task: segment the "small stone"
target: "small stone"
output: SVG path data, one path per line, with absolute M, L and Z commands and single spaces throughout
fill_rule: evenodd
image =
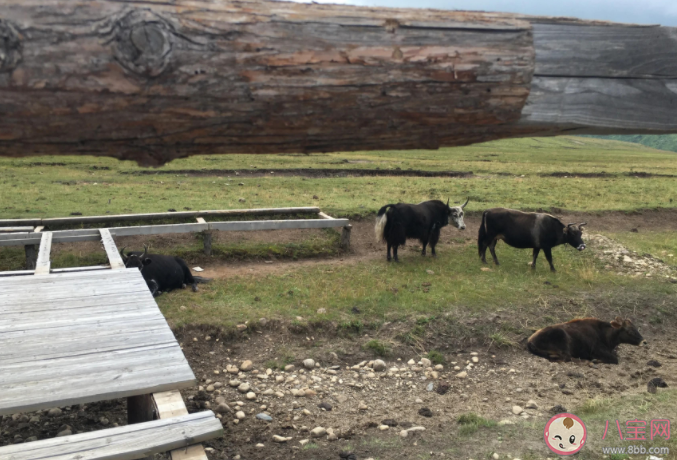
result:
M 378 359 L 374 361 L 372 365 L 372 369 L 377 372 L 382 372 L 386 370 L 386 364 L 383 360 Z
M 308 439 L 303 439 L 305 440 L 301 440 L 298 442 L 302 445 L 300 446 L 305 446 L 306 444 L 310 442 L 310 440 Z
M 326 434 L 326 429 L 322 427 L 316 427 L 310 431 L 312 437 L 320 437 Z
M 466 371 L 462 371 L 457 374 L 456 375 L 457 378 L 464 379 L 467 377 L 467 373 Z
M 244 394 L 249 392 L 251 387 L 250 386 L 248 383 L 241 383 L 237 388 L 239 392 Z
M 226 372 L 233 374 L 237 374 L 239 373 L 239 369 L 237 366 L 233 365 L 227 365 L 226 368 Z
M 238 331 L 242 332 L 243 331 L 247 329 L 247 325 L 243 324 L 238 324 L 236 327 Z M 257 298 L 255 300 L 259 298 L 257 296 Z
M 406 438 L 408 435 L 408 431 L 406 430 L 401 430 L 399 434 L 399 436 L 402 436 L 400 437 Z
M 479 361 L 478 357 L 474 356 L 471 359 L 472 362 L 474 363 L 478 363 Z
M 240 369 L 241 371 L 246 372 L 250 371 L 252 369 L 253 365 L 252 361 L 248 360 L 246 360 L 241 364 Z
M 206 388 L 206 391 L 209 392 L 213 392 L 215 389 L 216 388 L 212 385 L 208 385 Z
M 364 410 L 368 410 L 368 407 L 365 403 L 361 401 L 358 406 L 358 410 L 362 411 Z
M 515 425 L 515 422 L 511 420 L 507 419 L 505 419 L 500 421 L 496 424 L 499 426 L 511 425 Z
M 278 435 L 274 435 L 273 437 L 273 441 L 279 443 L 284 443 L 292 439 L 292 437 L 283 437 Z
M 435 365 L 434 370 L 440 372 L 438 371 L 442 371 L 444 370 L 444 366 L 440 364 L 436 364 L 438 365 Z
M 261 443 L 258 443 L 254 446 L 257 448 L 264 448 L 265 446 L 265 445 Z
M 303 361 L 303 364 L 305 368 L 310 370 L 315 368 L 315 361 L 312 359 L 307 359 Z
M 251 400 L 255 400 L 256 398 L 256 394 L 253 392 L 248 392 L 246 395 L 246 399 Z
M 518 415 L 519 415 L 525 410 L 521 407 L 516 405 L 512 407 L 512 410 L 513 414 Z
M 325 308 L 321 308 L 317 310 L 317 313 L 320 314 L 326 314 L 326 312 L 327 312 Z
M 63 431 L 58 432 L 56 436 L 58 437 L 69 436 L 73 434 L 69 426 L 68 428 L 63 430 Z
M 239 380 L 235 379 L 229 381 L 229 386 L 236 388 L 242 384 L 243 383 Z
M 537 403 L 533 400 L 529 400 L 526 404 L 525 408 L 526 407 L 528 409 L 538 409 L 538 407 Z
M 426 390 L 430 392 L 433 391 L 434 386 L 432 382 L 427 385 Z
M 647 362 L 647 366 L 649 366 L 657 368 L 662 366 L 662 364 L 656 360 L 652 359 Z
M 427 368 L 427 367 L 431 367 L 432 363 L 429 359 L 425 358 L 422 358 L 421 361 L 421 365 Z
M 226 404 L 225 403 L 221 403 L 215 408 L 215 412 L 218 413 L 223 414 L 232 412 L 231 408 Z
M 412 359 L 411 359 L 406 363 L 411 366 L 412 366 L 416 364 L 416 362 Z
M 493 453 L 492 458 L 494 460 L 499 460 L 500 458 L 499 454 L 497 453 Z
M 246 416 L 244 412 L 242 411 L 237 411 L 235 415 L 238 420 L 242 420 L 245 419 Z
M 334 433 L 330 433 L 327 438 L 328 441 L 334 441 L 338 440 L 338 436 Z
M 294 371 L 295 367 L 293 364 L 289 364 L 284 367 L 284 371 L 286 372 L 290 372 Z
M 428 269 L 427 268 L 426 273 L 430 275 L 434 275 L 436 273 L 432 270 Z
M 390 427 L 387 425 L 380 425 L 378 428 L 379 430 L 384 431 L 389 429 Z
M 333 407 L 332 406 L 332 405 L 326 402 L 321 402 L 318 406 L 319 408 L 324 410 L 327 411 L 331 411 Z
M 107 426 L 110 422 L 106 417 L 102 417 L 99 419 L 99 423 L 104 426 Z
M 48 416 L 52 417 L 56 417 L 62 415 L 62 410 L 59 408 L 53 408 L 48 411 Z

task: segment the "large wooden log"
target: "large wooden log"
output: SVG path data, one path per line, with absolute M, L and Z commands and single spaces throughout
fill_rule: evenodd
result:
M 192 154 L 306 152 L 428 148 L 459 145 L 521 135 L 548 135 L 566 132 L 677 132 L 675 89 L 677 42 L 674 29 L 528 17 L 505 14 L 375 8 L 261 1 L 153 0 L 4 0 L 0 6 L 0 155 L 71 154 L 108 155 L 152 166 Z

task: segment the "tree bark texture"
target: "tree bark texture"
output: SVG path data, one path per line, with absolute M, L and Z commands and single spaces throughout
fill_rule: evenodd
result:
M 193 154 L 312 152 L 425 148 L 461 145 L 512 136 L 556 134 L 563 131 L 677 132 L 673 93 L 677 44 L 672 29 L 634 27 L 503 14 L 378 8 L 262 1 L 204 0 L 6 0 L 0 3 L 0 155 L 73 154 L 106 155 L 154 166 Z M 646 120 L 646 110 L 637 111 L 636 104 L 642 104 L 643 90 L 660 102 L 658 119 L 637 126 L 633 119 Z M 604 117 L 604 105 L 622 100 L 624 92 L 636 95 L 609 120 Z M 642 60 L 640 73 L 635 59 L 653 43 L 661 50 Z M 623 87 L 604 92 L 609 80 Z

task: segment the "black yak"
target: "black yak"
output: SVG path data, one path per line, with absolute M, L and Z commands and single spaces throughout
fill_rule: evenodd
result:
M 556 246 L 567 243 L 580 251 L 584 250 L 586 246 L 582 239 L 582 228 L 586 223 L 566 225 L 556 218 L 548 214 L 542 213 L 532 213 L 502 208 L 495 208 L 485 211 L 483 214 L 478 236 L 478 251 L 482 262 L 486 264 L 486 249 L 489 248 L 495 264 L 499 265 L 495 250 L 498 240 L 503 240 L 509 245 L 516 248 L 533 248 L 533 254 L 532 269 L 535 269 L 537 257 L 542 248 L 550 265 L 550 270 L 555 271 L 552 259 L 551 249 Z
M 432 256 L 436 256 L 435 247 L 439 239 L 441 228 L 449 224 L 453 225 L 462 231 L 466 228 L 463 218 L 464 214 L 463 210 L 468 203 L 469 198 L 462 206 L 449 207 L 449 201 L 445 204 L 439 200 L 426 201 L 418 204 L 406 204 L 402 203 L 385 205 L 378 212 L 376 220 L 375 230 L 377 241 L 387 243 L 387 260 L 391 261 L 391 249 L 392 247 L 394 260 L 398 262 L 398 247 L 405 245 L 407 238 L 414 238 L 419 240 L 423 246 L 422 255 L 426 256 L 426 245 L 430 245 Z

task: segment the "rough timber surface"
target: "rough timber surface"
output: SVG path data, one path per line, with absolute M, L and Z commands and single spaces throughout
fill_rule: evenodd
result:
M 195 383 L 195 377 L 138 269 L 121 269 L 6 278 L 0 278 L 0 415 L 185 388 Z
M 16 156 L 31 154 L 78 154 L 109 155 L 155 165 L 192 154 L 311 152 L 439 147 L 495 139 L 495 127 L 517 121 L 528 93 L 534 62 L 530 23 L 509 14 L 363 7 L 252 0 L 115 1 L 111 0 L 7 0 L 0 3 L 0 31 L 6 38 L 0 49 L 0 104 L 4 108 L 0 124 L 0 154 Z
M 40 441 L 12 445 L 0 448 L 0 458 L 12 460 L 34 460 L 38 459 L 51 460 L 133 460 L 174 449 L 182 448 L 221 436 L 224 431 L 220 421 L 216 419 L 213 412 L 208 411 L 120 427 Z

